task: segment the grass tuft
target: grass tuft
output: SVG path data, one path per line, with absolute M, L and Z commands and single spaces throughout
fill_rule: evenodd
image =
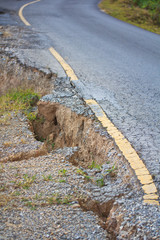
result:
M 3 124 L 7 123 L 11 117 L 11 113 L 9 112 L 13 112 L 18 113 L 19 111 L 23 111 L 29 120 L 35 120 L 36 116 L 37 115 L 33 112 L 28 113 L 28 110 L 32 108 L 33 104 L 35 103 L 35 99 L 39 100 L 38 99 L 41 97 L 31 89 L 25 89 L 27 90 L 19 89 L 15 89 L 13 90 L 8 92 L 7 94 L 0 96 L 0 116 L 4 116 L 2 117 L 0 123 Z

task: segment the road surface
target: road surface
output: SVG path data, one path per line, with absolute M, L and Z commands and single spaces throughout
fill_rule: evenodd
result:
M 77 86 L 82 95 L 86 98 L 94 98 L 102 107 L 109 118 L 131 143 L 147 166 L 157 185 L 160 178 L 160 35 L 154 34 L 118 20 L 100 11 L 97 6 L 98 0 L 41 0 L 40 2 L 30 5 L 24 9 L 23 14 L 32 27 L 48 39 L 48 46 L 53 46 L 58 52 L 74 70 L 81 82 L 81 86 Z M 0 23 L 5 24 L 6 20 L 11 24 L 10 16 L 14 24 L 23 25 L 17 14 L 20 7 L 28 1 L 5 0 L 1 0 L 0 7 L 8 10 L 12 10 L 14 14 L 10 15 L 4 20 L 4 16 L 0 15 Z

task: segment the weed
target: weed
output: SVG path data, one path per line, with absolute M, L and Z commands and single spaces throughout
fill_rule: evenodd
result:
M 3 173 L 4 171 L 4 165 L 2 164 L 0 164 L 0 173 Z
M 34 181 L 35 181 L 36 177 L 36 175 L 30 177 L 26 174 L 23 176 L 24 180 L 22 184 L 21 183 L 22 187 L 22 188 L 26 189 L 30 189 L 29 188 Z
M 12 181 L 10 182 L 15 184 L 15 188 L 20 188 L 22 185 L 22 181 Z
M 70 196 L 69 195 L 65 196 L 65 197 L 62 201 L 63 204 L 70 204 L 71 200 L 72 201 Z
M 45 176 L 43 175 L 44 182 L 45 181 L 52 181 L 53 180 L 51 175 Z
M 11 195 L 16 196 L 20 196 L 22 194 L 18 191 L 15 191 L 11 193 Z
M 63 197 L 60 196 L 59 193 L 55 193 L 54 195 L 53 193 L 53 196 L 47 198 L 47 201 L 50 205 L 55 204 L 59 204 L 57 205 L 62 204 L 68 204 L 73 201 L 71 196 L 69 195 L 67 195 Z
M 55 145 L 55 143 L 54 143 L 50 140 L 48 139 L 46 142 L 48 150 L 49 151 L 53 150 Z
M 28 198 L 22 197 L 21 201 L 23 202 L 27 202 L 28 200 Z
M 54 195 L 48 198 L 47 199 L 47 200 L 50 205 L 55 204 L 61 204 L 62 202 L 62 201 L 58 193 L 54 194 L 52 194 Z
M 93 179 L 89 176 L 85 174 L 84 176 L 83 174 L 84 178 L 88 181 Z
M 2 192 L 6 190 L 6 185 L 4 184 L 2 185 L 0 185 L 0 192 Z
M 76 170 L 77 174 L 81 175 L 85 175 L 84 171 L 80 170 L 82 169 L 78 169 Z
M 42 137 L 40 137 L 37 139 L 41 142 L 45 142 L 46 139 Z
M 96 164 L 95 161 L 92 161 L 92 164 L 89 166 L 87 167 L 91 169 L 95 168 L 99 170 L 101 170 L 101 165 Z
M 61 183 L 65 183 L 67 181 L 63 179 L 60 179 L 59 182 Z
M 105 172 L 104 176 L 109 175 L 112 177 L 116 176 L 117 172 L 117 168 L 114 164 L 112 167 L 112 168 L 109 169 L 105 171 L 106 173 Z
M 36 119 L 37 113 L 35 112 L 29 112 L 25 111 L 25 114 L 28 119 L 28 120 L 33 121 Z
M 58 173 L 63 176 L 66 176 L 67 170 L 65 169 L 61 169 L 63 170 L 59 170 Z
M 36 175 L 29 177 L 26 173 L 23 177 L 23 181 L 12 181 L 10 182 L 15 184 L 15 188 L 21 188 L 22 187 L 24 189 L 29 189 L 29 188 L 34 181 L 35 181 L 36 177 Z
M 84 177 L 87 181 L 92 180 L 92 178 L 86 174 L 85 173 L 85 172 L 80 169 L 77 169 L 76 172 Z
M 41 199 L 42 195 L 42 193 L 40 193 L 38 194 L 37 192 L 34 198 L 36 200 Z
M 36 208 L 35 204 L 31 201 L 26 201 L 25 206 L 26 206 L 30 208 L 32 209 L 30 210 L 36 210 Z
M 101 178 L 96 180 L 97 184 L 99 187 L 103 187 L 105 184 L 104 185 L 104 180 L 105 179 Z
M 18 170 L 16 174 L 15 172 L 15 177 L 20 177 L 20 174 Z

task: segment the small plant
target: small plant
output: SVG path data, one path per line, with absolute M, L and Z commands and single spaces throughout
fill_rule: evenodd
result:
M 84 177 L 87 181 L 91 180 L 93 179 L 89 176 L 85 174 Z
M 32 209 L 30 210 L 36 210 L 36 208 L 35 204 L 31 201 L 27 201 L 25 204 L 25 206 L 29 207 L 30 208 Z
M 36 179 L 36 175 L 30 177 L 26 174 L 22 177 L 24 178 L 24 183 L 23 181 L 22 186 L 24 189 L 28 189 L 35 180 Z
M 61 204 L 62 202 L 62 201 L 58 193 L 54 194 L 52 194 L 54 195 L 48 198 L 47 199 L 47 200 L 50 205 L 55 204 Z
M 80 170 L 82 169 L 78 169 L 76 170 L 77 174 L 81 175 L 85 175 L 84 171 Z
M 37 139 L 41 142 L 45 142 L 46 139 L 42 137 L 40 137 Z
M 97 168 L 95 169 L 101 170 L 101 165 L 96 164 L 95 161 L 92 161 L 92 164 L 89 166 L 87 167 L 91 169 Z
M 0 164 L 0 173 L 3 173 L 4 171 L 4 165 L 2 164 Z
M 64 197 L 62 201 L 63 204 L 70 204 L 71 200 L 72 201 L 70 196 L 68 195 Z
M 53 193 L 53 196 L 47 198 L 47 201 L 50 205 L 55 204 L 59 204 L 57 205 L 62 204 L 71 204 L 69 203 L 73 201 L 71 196 L 69 195 L 67 195 L 63 197 L 60 196 L 59 193 L 55 193 L 54 195 Z
M 35 112 L 28 112 L 26 111 L 25 113 L 27 118 L 29 119 L 27 120 L 34 121 L 36 119 L 37 113 Z
M 11 195 L 16 196 L 20 196 L 22 194 L 18 191 L 15 191 L 11 193 Z
M 0 185 L 0 192 L 2 192 L 6 190 L 6 185 L 4 184 L 2 185 Z
M 21 188 L 22 187 L 24 189 L 29 189 L 29 188 L 34 181 L 35 181 L 36 177 L 36 175 L 29 177 L 26 173 L 23 177 L 23 181 L 12 181 L 10 182 L 15 184 L 15 188 Z
M 10 182 L 15 184 L 15 188 L 20 188 L 22 185 L 22 181 L 12 181 Z
M 105 184 L 104 185 L 104 180 L 105 179 L 101 178 L 96 180 L 97 184 L 99 187 L 103 187 Z
M 80 169 L 77 169 L 76 172 L 84 177 L 87 181 L 92 180 L 92 178 L 86 174 L 85 173 L 85 172 Z
M 58 173 L 63 176 L 66 176 L 67 170 L 65 169 L 61 169 L 63 170 L 59 170 Z
M 51 175 L 45 176 L 43 175 L 44 182 L 45 181 L 52 181 L 53 180 Z
M 59 182 L 61 183 L 65 183 L 67 181 L 63 179 L 60 179 Z
M 116 168 L 114 164 L 112 167 L 113 168 L 111 168 L 105 171 L 107 172 L 103 175 L 107 176 L 105 175 L 110 175 L 112 177 L 116 176 L 117 172 L 117 166 Z
M 42 193 L 40 193 L 38 194 L 37 192 L 34 198 L 36 200 L 41 199 L 42 195 Z
M 48 139 L 46 142 L 48 150 L 49 151 L 53 150 L 55 145 L 55 143 L 54 143 L 50 140 Z

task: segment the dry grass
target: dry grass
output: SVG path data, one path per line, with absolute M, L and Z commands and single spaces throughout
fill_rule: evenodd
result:
M 9 58 L 11 57 L 1 55 L 0 60 L 0 97 L 3 93 L 4 94 L 10 90 L 20 87 L 22 89 L 26 89 L 31 88 L 35 90 L 35 92 L 37 92 L 42 95 L 44 95 L 51 92 L 54 88 L 54 80 L 56 76 L 56 75 L 52 74 L 48 75 L 34 68 L 24 66 L 18 63 L 16 58 Z

